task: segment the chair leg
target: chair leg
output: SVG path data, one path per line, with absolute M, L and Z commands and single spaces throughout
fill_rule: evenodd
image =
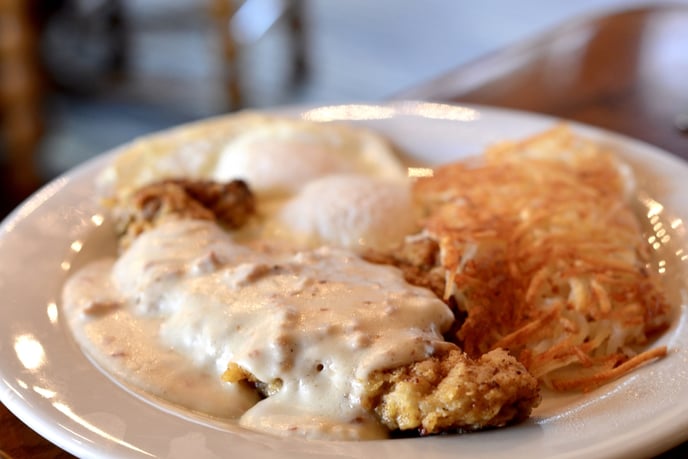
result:
M 289 6 L 286 12 L 287 18 L 291 34 L 291 41 L 293 62 L 292 66 L 291 81 L 294 85 L 300 83 L 309 76 L 308 56 L 306 28 L 304 23 L 305 19 L 305 10 L 303 0 L 289 0 Z
M 237 10 L 236 2 L 232 0 L 211 0 L 210 5 L 210 12 L 219 37 L 223 67 L 223 80 L 224 92 L 227 104 L 231 111 L 242 107 L 242 101 L 239 66 L 238 67 L 239 47 L 232 35 L 230 28 L 230 23 L 231 19 Z
M 3 199 L 9 204 L 16 204 L 40 186 L 41 182 L 35 163 L 35 155 L 43 132 L 42 93 L 42 78 L 38 57 L 36 28 L 32 20 L 28 2 L 15 0 L 2 2 L 0 6 L 0 14 L 3 20 L 0 26 L 0 37 L 4 44 L 0 51 L 0 58 L 3 68 L 3 77 L 0 81 L 0 139 L 5 158 L 2 173 Z

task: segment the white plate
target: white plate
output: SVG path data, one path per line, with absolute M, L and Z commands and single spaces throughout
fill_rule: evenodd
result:
M 94 367 L 74 343 L 60 315 L 59 299 L 61 287 L 73 264 L 107 250 L 113 240 L 105 225 L 100 225 L 100 207 L 95 203 L 93 177 L 109 159 L 105 154 L 46 185 L 5 220 L 0 229 L 0 400 L 24 422 L 54 443 L 80 457 L 166 458 L 213 458 L 222 457 L 283 458 L 337 456 L 389 458 L 454 458 L 593 457 L 598 458 L 652 456 L 688 438 L 688 312 L 681 306 L 675 324 L 659 341 L 672 349 L 669 356 L 593 393 L 548 399 L 531 420 L 519 426 L 472 434 L 365 442 L 327 442 L 277 438 L 229 426 L 215 425 L 175 414 L 122 389 Z M 283 113 L 321 121 L 348 120 L 375 128 L 393 139 L 399 146 L 424 162 L 439 163 L 479 152 L 488 143 L 501 139 L 522 137 L 553 125 L 557 120 L 535 115 L 483 107 L 463 107 L 417 102 L 400 102 L 382 105 L 349 105 L 288 109 Z M 656 148 L 617 135 L 575 124 L 576 130 L 617 147 L 630 162 L 641 165 L 646 177 L 641 184 L 665 209 L 647 201 L 658 212 L 673 242 L 659 248 L 672 257 L 685 230 L 682 222 L 688 218 L 688 166 L 680 160 Z M 652 189 L 653 177 L 661 177 L 661 189 Z

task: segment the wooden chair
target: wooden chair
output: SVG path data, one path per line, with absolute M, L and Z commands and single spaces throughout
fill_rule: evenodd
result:
M 30 2 L 23 0 L 0 0 L 0 145 L 3 153 L 2 180 L 3 206 L 12 206 L 31 192 L 40 184 L 34 163 L 35 152 L 41 137 L 43 127 L 42 106 L 42 79 L 37 54 L 37 33 L 29 10 Z
M 242 108 L 244 104 L 241 87 L 243 82 L 239 62 L 239 56 L 245 46 L 256 40 L 280 19 L 288 22 L 290 60 L 292 65 L 290 83 L 296 83 L 306 76 L 307 70 L 306 41 L 303 23 L 304 19 L 304 9 L 302 0 L 279 0 L 275 1 L 257 0 L 211 0 L 209 4 L 209 11 L 218 32 L 224 65 L 224 83 L 228 106 L 234 109 Z M 249 33 L 241 32 L 250 28 L 254 29 Z M 252 15 L 263 15 L 263 18 L 250 17 Z M 259 24 L 252 27 L 252 23 Z

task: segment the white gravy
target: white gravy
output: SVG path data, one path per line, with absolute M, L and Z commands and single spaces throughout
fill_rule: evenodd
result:
M 451 311 L 429 291 L 406 284 L 398 269 L 367 263 L 348 251 L 327 248 L 291 253 L 240 244 L 213 223 L 204 221 L 170 222 L 141 235 L 119 259 L 97 261 L 71 276 L 63 292 L 64 309 L 77 340 L 97 362 L 109 371 L 137 387 L 181 406 L 215 416 L 237 420 L 246 427 L 283 435 L 299 435 L 312 438 L 359 439 L 384 437 L 387 433 L 375 419 L 360 407 L 361 383 L 373 370 L 403 365 L 426 357 L 445 344 L 441 335 L 452 323 Z M 281 381 L 281 390 L 261 401 L 252 387 L 222 382 L 221 376 L 230 362 L 241 366 L 263 382 Z

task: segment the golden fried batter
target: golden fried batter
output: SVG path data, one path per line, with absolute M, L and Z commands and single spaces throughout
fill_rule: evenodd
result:
M 445 269 L 440 265 L 439 254 L 439 244 L 428 236 L 407 241 L 393 252 L 387 253 L 371 250 L 363 254 L 363 258 L 372 263 L 392 265 L 400 268 L 406 281 L 411 284 L 429 289 L 440 298 L 444 298 L 445 288 Z
M 433 357 L 404 367 L 374 373 L 365 384 L 367 395 L 363 402 L 364 407 L 374 411 L 389 430 L 406 430 L 417 429 L 423 435 L 454 431 L 469 431 L 492 427 L 499 427 L 526 419 L 540 401 L 538 383 L 516 359 L 501 349 L 494 350 L 473 361 L 458 349 L 454 349 L 444 355 Z
M 194 219 L 213 220 L 230 229 L 237 229 L 244 225 L 255 211 L 255 199 L 247 184 L 240 180 L 235 180 L 225 183 L 220 183 L 206 180 L 170 179 L 157 182 L 141 187 L 131 195 L 121 197 L 113 204 L 117 230 L 120 235 L 120 247 L 125 248 L 141 233 L 155 226 L 165 219 Z

